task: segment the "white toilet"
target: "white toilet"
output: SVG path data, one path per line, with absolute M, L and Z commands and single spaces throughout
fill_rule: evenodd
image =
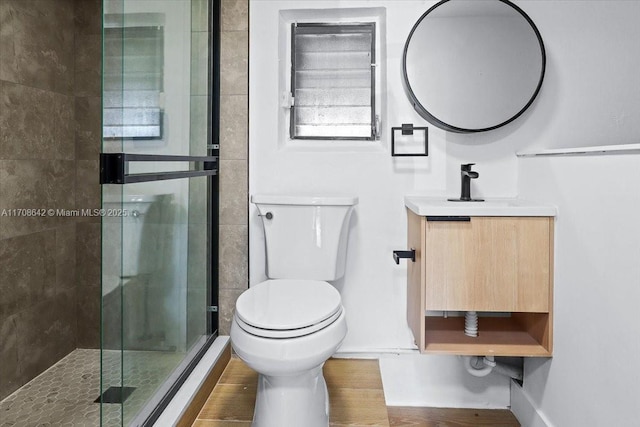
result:
M 252 286 L 238 298 L 230 334 L 233 347 L 238 356 L 250 367 L 259 373 L 258 385 L 253 423 L 253 427 L 327 427 L 329 423 L 329 404 L 326 384 L 322 372 L 325 361 L 334 354 L 346 336 L 347 325 L 339 291 L 327 282 L 339 279 L 344 275 L 349 222 L 357 197 L 304 197 L 277 195 L 253 195 L 251 201 L 256 204 L 264 225 L 268 280 Z

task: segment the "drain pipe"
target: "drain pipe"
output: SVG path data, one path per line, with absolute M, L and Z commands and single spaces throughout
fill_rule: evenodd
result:
M 497 372 L 501 374 L 505 375 L 519 381 L 523 381 L 523 372 L 522 368 L 515 367 L 510 365 L 493 361 L 492 363 L 494 364 L 493 369 Z M 486 356 L 483 363 L 488 364 Z
M 468 373 L 476 377 L 483 377 L 489 375 L 494 370 L 498 373 L 505 375 L 517 380 L 522 381 L 523 377 L 523 373 L 521 369 L 505 364 L 496 362 L 493 356 L 459 356 L 461 359 Z
M 473 311 L 466 311 L 465 314 L 465 328 L 464 332 L 466 336 L 473 337 L 478 337 L 478 317 L 477 312 Z

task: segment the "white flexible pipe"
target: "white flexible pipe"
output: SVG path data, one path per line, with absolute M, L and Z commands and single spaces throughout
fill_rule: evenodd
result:
M 465 314 L 465 329 L 464 331 L 465 335 L 472 337 L 478 337 L 478 314 L 474 311 L 466 311 Z
M 476 377 L 483 377 L 488 375 L 495 369 L 496 372 L 521 381 L 523 377 L 523 373 L 521 369 L 505 364 L 495 362 L 494 356 L 459 356 L 461 359 L 468 373 Z
M 476 377 L 483 377 L 488 375 L 492 372 L 493 368 L 492 366 L 488 366 L 484 361 L 485 357 L 481 356 L 460 356 L 467 372 L 472 375 Z M 488 356 L 486 357 L 489 361 L 493 362 L 494 359 L 493 356 Z
M 522 369 L 517 368 L 506 364 L 493 362 L 495 371 L 499 373 L 510 377 L 514 379 L 522 381 L 523 379 L 523 374 Z M 484 363 L 487 364 L 487 361 L 485 357 Z

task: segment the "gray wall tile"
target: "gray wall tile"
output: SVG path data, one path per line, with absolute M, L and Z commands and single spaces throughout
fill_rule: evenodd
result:
M 33 0 L 29 1 L 19 0 L 3 0 L 2 41 L 0 45 L 1 53 L 3 59 L 0 63 L 0 79 L 52 91 L 63 93 L 72 93 L 74 80 L 73 69 L 73 41 L 74 33 L 73 22 L 74 18 L 73 0 Z
M 220 312 L 219 313 L 219 335 L 229 335 L 231 323 L 235 309 L 235 303 L 237 299 L 242 293 L 245 290 L 231 289 L 221 289 L 219 295 Z
M 101 108 L 102 36 L 102 0 L 74 0 L 75 56 L 74 60 L 75 70 L 75 151 L 77 160 L 75 174 L 76 185 L 75 202 L 77 209 L 91 209 L 100 208 L 101 196 L 99 181 L 99 154 L 101 150 L 102 118 Z M 100 318 L 101 284 L 100 280 L 101 256 L 101 229 L 99 217 L 79 218 L 77 225 L 74 245 L 76 264 L 76 305 L 73 310 L 77 324 L 77 346 L 83 348 L 98 348 L 100 343 Z
M 100 306 L 101 294 L 100 285 L 101 247 L 100 243 L 101 227 L 100 223 L 78 223 L 76 236 L 77 282 L 77 303 L 76 310 L 78 329 L 78 346 L 82 348 L 99 348 L 100 340 Z
M 75 97 L 75 142 L 76 158 L 80 160 L 98 160 L 101 147 L 101 137 L 102 133 L 101 124 L 101 97 Z
M 101 10 L 102 4 L 102 0 L 74 0 L 74 27 L 76 36 L 89 34 L 94 35 L 101 35 L 102 17 Z
M 25 309 L 16 316 L 16 321 L 19 367 L 22 380 L 26 382 L 48 368 L 71 351 L 76 348 L 76 321 L 73 309 L 76 300 L 71 300 L 65 295 L 57 295 L 52 298 Z
M 75 348 L 76 324 L 74 308 L 75 304 L 75 278 L 71 278 L 71 288 L 66 288 L 64 292 L 58 292 L 58 278 L 67 280 L 64 269 L 73 263 L 73 257 L 62 260 L 60 256 L 70 250 L 69 229 L 57 242 L 56 231 L 51 230 L 8 239 L 0 240 L 0 340 L 2 344 L 0 351 L 3 363 L 0 369 L 0 400 L 28 381 Z
M 222 31 L 248 31 L 248 20 L 249 16 L 248 11 L 248 0 L 222 0 L 221 7 L 221 23 Z
M 55 231 L 46 231 L 8 239 L 0 240 L 0 317 L 16 314 L 39 302 L 55 296 L 56 282 Z
M 99 203 L 98 156 L 100 145 L 101 0 L 0 0 L 0 170 L 0 209 L 19 208 L 74 209 L 77 203 Z M 81 319 L 83 344 L 96 347 L 99 342 L 100 256 L 100 223 L 83 223 L 77 233 L 75 217 L 24 217 L 0 217 L 0 371 L 0 400 L 57 361 L 78 345 L 77 319 Z M 76 166 L 76 148 L 82 161 Z M 82 291 L 83 301 L 78 300 L 78 291 Z M 76 100 L 74 94 L 86 97 Z M 76 181 L 81 191 L 76 194 Z
M 13 31 L 14 26 L 12 18 L 12 8 L 9 2 L 2 0 L 0 2 L 0 59 L 0 79 L 5 79 L 13 75 L 14 61 Z
M 244 95 L 223 95 L 220 100 L 220 155 L 221 159 L 233 160 L 248 159 L 248 96 Z
M 4 317 L 0 315 L 0 341 L 2 344 L 0 347 L 0 359 L 2 362 L 0 365 L 0 400 L 2 400 L 22 385 L 22 383 L 19 378 L 18 361 L 18 355 L 17 336 L 15 316 Z
M 244 95 L 248 94 L 248 32 L 221 32 L 221 56 L 220 60 L 221 72 L 221 83 L 220 90 L 222 95 Z
M 220 271 L 220 278 L 219 285 L 220 289 L 237 289 L 246 290 L 248 286 L 248 226 L 244 225 L 221 225 L 219 235 Z
M 76 224 L 73 223 L 67 226 L 55 228 L 55 274 L 56 294 L 72 295 L 75 299 L 76 283 Z
M 220 142 L 221 146 L 220 187 L 220 225 L 219 249 L 220 253 L 219 266 L 220 277 L 219 312 L 219 334 L 228 335 L 230 331 L 230 325 L 237 298 L 248 286 L 248 228 L 247 224 L 248 208 L 248 169 L 247 165 L 248 149 L 248 0 L 223 0 L 221 5 L 222 13 L 221 54 L 221 93 Z
M 77 96 L 101 96 L 101 81 L 102 39 L 101 35 L 77 35 L 75 41 L 75 77 L 74 94 Z
M 74 101 L 73 97 L 8 82 L 0 82 L 0 103 L 2 107 L 0 111 L 0 159 L 74 159 L 73 139 Z
M 76 209 L 101 209 L 101 190 L 99 182 L 99 160 L 78 160 L 76 163 L 76 198 L 75 203 Z M 87 217 L 79 217 L 78 221 L 86 221 L 100 223 L 101 218 L 98 216 L 89 216 Z
M 0 160 L 0 209 L 66 209 L 71 210 L 75 208 L 75 162 L 64 160 Z M 32 216 L 4 217 L 0 225 L 0 239 L 27 234 L 68 224 L 73 218 L 46 215 L 48 216 Z
M 101 41 L 102 37 L 99 33 L 98 35 L 78 35 L 75 39 L 75 52 L 74 59 L 75 71 L 81 71 L 90 70 L 99 72 L 101 68 L 102 50 Z M 99 96 L 100 92 L 99 92 L 93 96 Z
M 220 224 L 225 225 L 246 225 L 248 222 L 248 197 L 247 193 L 248 183 L 248 175 L 247 162 L 244 160 L 220 160 L 220 189 L 219 193 L 220 207 Z

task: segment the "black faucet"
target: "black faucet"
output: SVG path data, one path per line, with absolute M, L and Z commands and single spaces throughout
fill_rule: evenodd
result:
M 479 173 L 471 170 L 472 166 L 476 164 L 471 163 L 469 164 L 461 164 L 461 195 L 459 199 L 447 199 L 450 201 L 471 201 L 478 202 L 485 201 L 482 199 L 471 199 L 470 188 L 471 179 L 475 179 L 479 177 Z

